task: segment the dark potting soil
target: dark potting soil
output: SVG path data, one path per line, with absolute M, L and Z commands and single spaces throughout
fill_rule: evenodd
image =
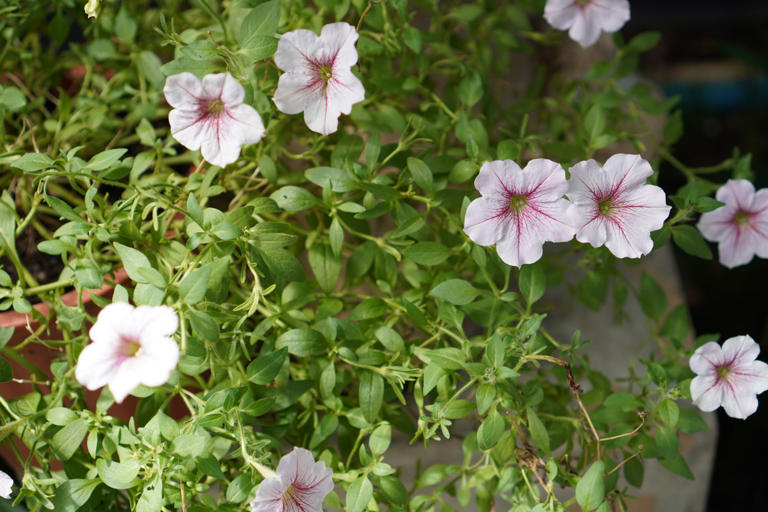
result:
M 16 240 L 16 250 L 23 265 L 39 284 L 43 284 L 56 281 L 65 267 L 60 256 L 46 254 L 39 251 L 37 246 L 43 239 L 40 235 L 32 226 L 28 226 Z M 0 260 L 0 267 L 9 274 L 15 284 L 18 280 L 18 271 L 7 256 L 3 256 Z M 36 297 L 29 297 L 30 302 L 34 303 L 41 302 Z

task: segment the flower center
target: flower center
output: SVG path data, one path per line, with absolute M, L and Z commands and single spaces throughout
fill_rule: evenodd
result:
M 749 223 L 750 217 L 751 217 L 749 213 L 745 211 L 740 211 L 734 216 L 733 220 L 737 225 L 741 227 Z
M 329 65 L 320 65 L 317 69 L 319 74 L 325 85 L 327 85 L 328 81 L 332 78 L 333 74 L 332 73 L 332 67 Z
M 727 380 L 728 377 L 732 371 L 731 367 L 728 365 L 725 365 L 717 367 L 717 374 L 718 380 Z
M 122 351 L 122 355 L 129 357 L 135 356 L 141 349 L 141 344 L 133 340 L 127 339 L 123 339 Z
M 526 206 L 528 205 L 525 195 L 515 195 L 510 198 L 509 207 L 510 210 L 518 213 Z
M 598 201 L 598 211 L 601 216 L 608 216 L 612 213 L 615 208 L 613 202 L 611 198 L 605 198 Z
M 580 6 L 586 6 L 592 1 L 590 0 L 576 0 L 576 3 Z
M 219 99 L 215 99 L 217 100 L 212 100 L 208 101 L 207 106 L 207 114 L 213 116 L 217 116 L 221 115 L 224 110 L 224 103 Z
M 292 483 L 286 490 L 283 494 L 282 499 L 283 503 L 293 503 L 297 502 L 296 491 L 297 491 L 294 485 Z

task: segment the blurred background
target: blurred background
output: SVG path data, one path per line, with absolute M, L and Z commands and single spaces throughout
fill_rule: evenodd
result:
M 657 83 L 668 96 L 679 96 L 685 129 L 673 152 L 680 161 L 691 167 L 715 165 L 731 156 L 734 148 L 751 155 L 755 189 L 768 187 L 768 20 L 768 0 L 631 0 L 632 18 L 622 31 L 627 39 L 641 31 L 654 30 L 662 33 L 661 43 L 644 57 L 640 71 L 643 76 Z M 768 362 L 768 260 L 756 259 L 749 265 L 729 270 L 715 260 L 707 261 L 690 256 L 676 248 L 675 254 L 696 334 L 720 333 L 722 340 L 747 333 L 762 345 L 761 360 Z M 768 510 L 768 394 L 763 394 L 757 412 L 746 421 L 730 418 L 719 409 L 718 418 L 720 433 L 708 501 L 708 512 L 739 510 Z M 676 170 L 667 165 L 661 168 L 661 185 L 669 192 L 684 183 Z M 729 176 L 724 173 L 712 177 L 723 181 Z

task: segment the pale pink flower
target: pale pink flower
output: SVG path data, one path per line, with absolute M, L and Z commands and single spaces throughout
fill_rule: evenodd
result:
M 169 122 L 172 136 L 181 144 L 192 151 L 200 149 L 204 159 L 212 164 L 223 167 L 237 160 L 242 145 L 256 143 L 263 137 L 265 130 L 261 117 L 253 107 L 243 103 L 245 93 L 243 87 L 228 73 L 210 74 L 205 76 L 202 81 L 188 71 L 167 77 L 163 92 L 168 103 L 175 108 L 169 112 Z
M 693 402 L 703 411 L 713 411 L 722 405 L 729 416 L 744 419 L 756 411 L 758 406 L 757 395 L 768 389 L 768 364 L 755 360 L 760 351 L 760 346 L 748 335 L 729 338 L 724 342 L 722 348 L 716 342 L 708 342 L 697 349 L 689 360 L 689 367 L 698 375 L 691 381 L 690 389 Z
M 473 184 L 482 196 L 476 199 L 468 206 L 465 217 L 464 231 L 472 241 L 483 246 L 496 245 L 497 252 L 505 263 L 517 267 L 537 261 L 542 255 L 542 246 L 546 241 L 561 242 L 570 240 L 575 232 L 575 219 L 569 203 L 563 196 L 568 188 L 564 170 L 558 163 L 544 159 L 534 159 L 522 170 L 514 161 L 508 160 L 485 162 Z
M 561 30 L 569 30 L 569 36 L 583 47 L 592 46 L 598 39 L 601 32 L 617 32 L 630 18 L 630 6 L 628 0 L 548 0 L 545 7 L 544 18 L 555 28 Z
M 0 471 L 0 497 L 7 499 L 11 497 L 12 490 L 13 480 L 9 475 L 2 471 Z
M 265 478 L 259 485 L 255 499 L 250 503 L 251 512 L 322 512 L 322 505 L 326 495 L 333 490 L 332 470 L 321 461 L 315 462 L 312 453 L 306 449 L 295 447 L 293 451 L 281 458 L 277 470 L 276 475 Z
M 169 306 L 134 306 L 118 302 L 106 306 L 99 314 L 89 333 L 92 343 L 84 348 L 79 357 L 75 372 L 76 379 L 88 389 L 94 390 L 107 385 L 118 404 L 140 384 L 152 387 L 164 384 L 168 379 L 171 371 L 176 367 L 179 357 L 179 346 L 170 336 L 178 329 L 178 316 Z
M 768 258 L 768 189 L 762 189 L 756 192 L 751 182 L 743 180 L 730 180 L 717 191 L 716 199 L 725 204 L 715 210 L 703 214 L 697 226 L 704 237 L 712 242 L 719 242 L 719 258 L 721 263 L 729 268 L 749 263 L 755 255 L 762 258 Z
M 661 228 L 671 209 L 667 204 L 664 191 L 656 186 L 646 184 L 646 179 L 654 173 L 650 164 L 638 155 L 615 154 L 601 168 L 595 160 L 582 161 L 571 167 L 567 196 L 573 203 L 577 211 L 578 219 L 576 239 L 582 242 L 589 242 L 594 248 L 604 245 L 618 258 L 637 258 L 650 252 L 654 245 L 649 233 Z
M 357 62 L 358 57 L 355 45 L 359 35 L 354 27 L 343 22 L 324 25 L 319 37 L 311 30 L 299 29 L 282 35 L 275 56 L 276 65 L 285 72 L 280 78 L 273 100 L 280 111 L 289 114 L 304 112 L 304 119 L 310 130 L 326 135 L 335 132 L 338 127 L 338 116 L 351 113 L 352 105 L 363 100 L 365 93 L 362 83 L 350 70 Z

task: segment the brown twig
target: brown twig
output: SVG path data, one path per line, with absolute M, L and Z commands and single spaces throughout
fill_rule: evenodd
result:
M 363 22 L 366 16 L 371 8 L 373 2 L 369 2 L 366 8 L 363 12 L 355 30 L 359 33 L 360 30 Z
M 642 446 L 639 451 L 630 456 L 625 459 L 610 471 L 606 473 L 606 477 L 607 476 L 618 470 L 620 468 L 627 462 L 633 458 L 637 457 L 641 453 L 642 449 Z
M 641 419 L 641 424 L 632 431 L 627 433 L 603 438 L 600 439 L 601 442 L 618 439 L 623 437 L 630 436 L 634 434 L 640 430 L 644 425 L 646 417 L 646 413 L 641 411 L 637 413 Z
M 185 490 L 184 483 L 180 481 L 181 502 L 182 512 L 187 512 L 187 509 L 185 499 Z

